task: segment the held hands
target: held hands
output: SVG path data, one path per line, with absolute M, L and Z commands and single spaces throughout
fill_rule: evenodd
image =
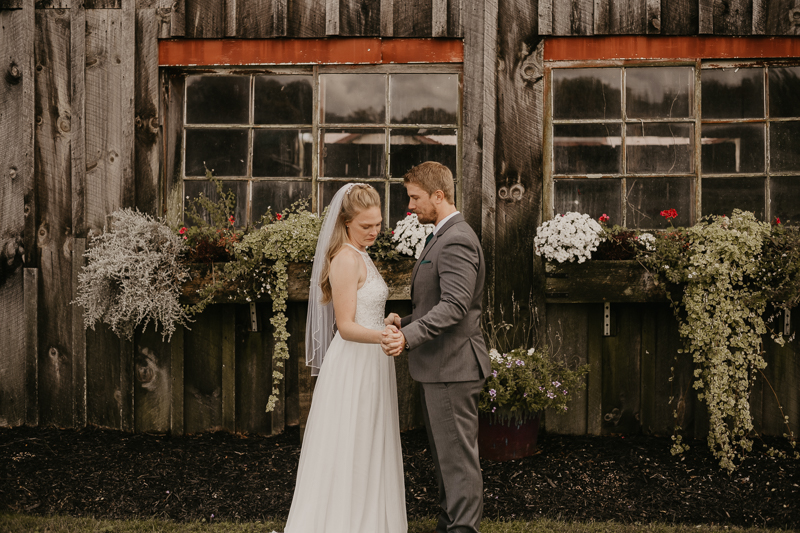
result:
M 387 322 L 394 313 L 385 319 L 387 326 L 382 332 L 381 347 L 386 355 L 391 356 L 396 356 L 402 353 L 405 344 L 405 340 L 404 336 L 397 326 L 394 325 Z
M 384 324 L 388 326 L 393 325 L 399 330 L 401 327 L 401 320 L 400 316 L 396 313 L 390 313 L 384 320 Z

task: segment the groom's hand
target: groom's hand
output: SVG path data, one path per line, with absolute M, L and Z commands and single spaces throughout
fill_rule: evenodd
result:
M 384 320 L 385 325 L 389 326 L 390 325 L 394 325 L 397 329 L 401 329 L 401 317 L 397 313 L 391 312 Z
M 404 335 L 394 325 L 388 325 L 382 333 L 381 347 L 386 355 L 391 356 L 396 356 L 402 353 L 405 342 Z

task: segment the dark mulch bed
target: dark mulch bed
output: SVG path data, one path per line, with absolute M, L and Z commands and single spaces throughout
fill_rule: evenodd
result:
M 98 429 L 72 430 L 17 428 L 0 430 L 0 510 L 40 514 L 64 514 L 110 518 L 161 517 L 180 521 L 207 518 L 254 520 L 286 516 L 290 506 L 300 448 L 297 428 L 275 437 L 245 437 L 222 432 L 183 437 L 136 435 Z M 626 437 L 575 437 L 542 435 L 537 456 L 505 463 L 483 461 L 485 488 L 485 518 L 498 519 L 547 517 L 568 520 L 614 520 L 627 523 L 636 522 L 696 523 L 800 528 L 800 460 L 775 459 L 756 451 L 732 476 L 720 470 L 703 443 L 697 440 L 682 460 L 669 455 L 669 439 L 642 436 Z M 425 431 L 416 430 L 403 434 L 408 518 L 430 518 L 436 515 L 436 491 Z M 768 443 L 786 448 L 785 440 Z

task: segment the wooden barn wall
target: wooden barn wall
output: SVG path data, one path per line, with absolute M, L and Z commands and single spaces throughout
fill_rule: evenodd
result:
M 286 425 L 305 424 L 314 384 L 303 362 L 306 303 L 289 303 L 290 355 L 278 407 L 272 415 L 263 411 L 270 388 L 272 340 L 269 303 L 257 304 L 258 326 L 254 332 L 245 306 L 213 306 L 168 343 L 150 329 L 122 341 L 104 327 L 84 331 L 81 309 L 71 305 L 87 244 L 103 228 L 108 214 L 119 207 L 132 207 L 159 216 L 176 178 L 166 172 L 180 155 L 181 139 L 169 125 L 178 120 L 183 96 L 157 67 L 159 38 L 255 38 L 353 36 L 464 38 L 463 212 L 479 233 L 487 256 L 487 279 L 495 308 L 508 308 L 512 294 L 545 343 L 591 367 L 585 388 L 561 417 L 548 413 L 543 426 L 549 431 L 574 434 L 669 433 L 677 410 L 679 423 L 692 436 L 706 432 L 703 409 L 693 394 L 691 361 L 678 355 L 677 326 L 668 307 L 658 304 L 614 304 L 614 336 L 602 336 L 602 304 L 545 304 L 543 266 L 532 250 L 533 228 L 541 222 L 542 168 L 548 163 L 543 144 L 544 91 L 542 43 L 549 35 L 800 35 L 800 4 L 791 0 L 441 0 L 0 0 L 0 69 L 0 304 L 0 425 L 104 426 L 123 430 L 183 433 L 217 429 L 261 433 L 281 432 Z M 758 429 L 766 434 L 783 434 L 776 394 L 796 434 L 800 420 L 798 347 L 779 348 L 767 343 L 767 380 L 758 380 L 752 403 Z M 407 373 L 407 359 L 397 359 L 401 427 L 412 428 L 421 423 L 417 386 Z M 409 302 L 395 300 L 388 309 L 407 314 Z

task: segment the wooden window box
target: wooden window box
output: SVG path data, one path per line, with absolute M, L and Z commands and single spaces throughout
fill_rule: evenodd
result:
M 660 302 L 668 300 L 662 288 L 656 285 L 652 276 L 637 260 L 590 260 L 583 263 L 546 263 L 546 303 L 639 302 Z
M 410 288 L 411 276 L 415 261 L 411 259 L 396 261 L 376 261 L 375 264 L 389 287 L 389 300 L 410 300 Z M 195 303 L 199 300 L 197 293 L 202 287 L 211 283 L 220 275 L 224 268 L 224 263 L 190 264 L 191 279 L 183 285 L 181 301 L 185 303 Z M 290 263 L 288 267 L 288 301 L 307 301 L 312 267 L 311 263 Z M 238 294 L 236 285 L 232 284 L 219 291 L 214 300 L 218 303 L 247 303 L 244 297 Z M 271 299 L 265 296 L 255 301 L 268 301 Z

